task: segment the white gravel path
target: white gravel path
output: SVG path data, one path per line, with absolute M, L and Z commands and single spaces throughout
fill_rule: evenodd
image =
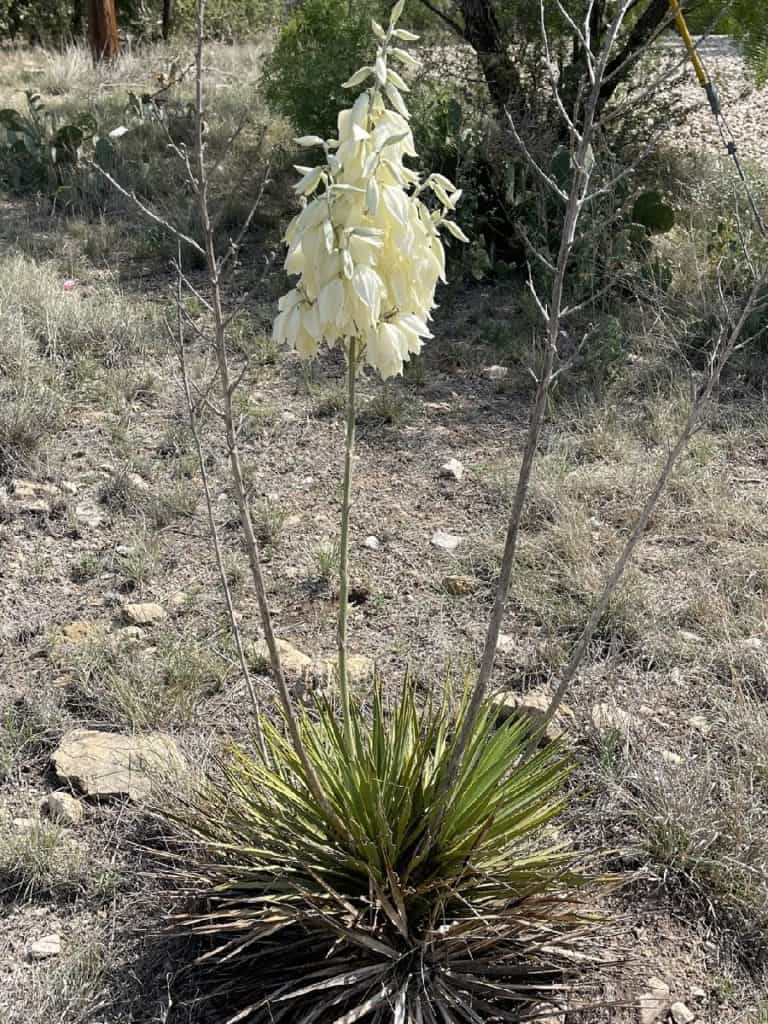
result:
M 707 69 L 719 92 L 723 111 L 736 138 L 739 153 L 745 161 L 759 163 L 768 171 L 768 86 L 757 89 L 749 78 L 743 60 L 733 48 L 721 44 L 705 47 L 702 52 Z M 679 140 L 682 144 L 691 144 L 721 153 L 725 150 L 705 94 L 699 85 L 692 68 L 689 64 L 686 83 L 681 90 L 686 103 L 695 104 L 696 109 L 689 118 Z

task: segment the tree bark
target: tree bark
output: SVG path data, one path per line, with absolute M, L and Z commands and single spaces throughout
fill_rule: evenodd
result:
M 519 109 L 524 96 L 519 71 L 510 57 L 508 43 L 501 29 L 496 12 L 494 0 L 459 0 L 464 23 L 463 36 L 476 52 L 493 102 L 501 117 L 508 108 Z
M 175 0 L 163 0 L 162 23 L 162 37 L 164 41 L 168 41 L 172 34 L 174 25 L 175 13 Z
M 669 0 L 652 0 L 639 18 L 627 37 L 623 47 L 609 63 L 606 69 L 605 81 L 601 90 L 598 109 L 598 113 L 602 110 L 612 97 L 617 89 L 631 72 L 636 62 L 640 58 L 649 42 L 653 39 L 663 25 L 670 17 L 670 9 Z
M 456 0 L 462 15 L 463 25 L 449 21 L 476 52 L 494 105 L 502 117 L 507 108 L 516 111 L 518 116 L 529 107 L 529 101 L 517 67 L 510 56 L 509 48 L 512 41 L 505 36 L 497 16 L 498 0 Z M 597 112 L 598 117 L 617 89 L 630 73 L 647 46 L 669 17 L 669 0 L 648 0 L 647 6 L 626 37 L 624 44 L 607 67 L 604 85 L 601 91 Z M 575 42 L 573 63 L 567 68 L 564 89 L 567 98 L 574 94 L 586 66 L 581 47 Z M 593 54 L 599 50 L 603 40 L 605 3 L 601 0 L 596 0 L 593 7 L 590 27 Z
M 89 42 L 94 61 L 111 61 L 116 59 L 119 54 L 119 40 L 115 0 L 89 0 L 88 17 L 88 28 Z

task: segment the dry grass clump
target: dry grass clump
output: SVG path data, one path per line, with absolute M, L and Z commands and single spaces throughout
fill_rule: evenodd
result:
M 44 442 L 62 422 L 63 404 L 54 387 L 52 370 L 42 362 L 33 340 L 25 329 L 13 299 L 12 287 L 4 281 L 0 271 L 0 478 L 10 475 L 21 468 L 29 467 Z
M 184 635 L 181 631 L 167 629 L 156 636 L 151 647 L 146 647 L 128 638 L 122 639 L 119 631 L 59 654 L 59 664 L 69 675 L 66 698 L 68 710 L 84 720 L 137 731 L 186 727 L 199 724 L 206 701 L 222 690 L 232 674 L 231 661 L 208 641 Z
M 84 848 L 75 841 L 67 831 L 49 822 L 31 820 L 27 823 L 4 822 L 0 831 L 0 901 L 19 900 L 23 901 L 47 899 L 62 901 L 75 899 L 91 889 L 95 880 L 94 867 Z
M 20 772 L 45 763 L 47 753 L 59 727 L 58 710 L 53 702 L 44 695 L 39 695 L 34 702 L 21 699 L 14 701 L 7 700 L 0 707 L 0 784 L 15 780 Z
M 707 706 L 678 732 L 675 752 L 662 750 L 652 730 L 639 719 L 629 736 L 608 729 L 598 738 L 586 781 L 595 797 L 603 842 L 616 852 L 623 867 L 637 870 L 640 882 L 662 888 L 691 913 L 702 914 L 739 951 L 753 970 L 768 967 L 768 713 L 763 702 L 709 684 Z
M 160 337 L 159 322 L 147 304 L 121 294 L 111 281 L 89 283 L 73 282 L 65 286 L 67 277 L 50 264 L 39 264 L 18 254 L 0 261 L 0 317 L 15 324 L 34 344 L 39 354 L 52 360 L 69 360 L 82 355 L 93 355 L 106 365 L 119 365 L 153 347 Z
M 124 952 L 117 954 L 113 947 L 115 940 L 108 935 L 94 935 L 93 923 L 88 921 L 89 936 L 66 935 L 63 956 L 37 965 L 26 965 L 4 977 L 4 989 L 0 999 L 0 1011 L 4 1024 L 86 1024 L 107 1019 L 110 1008 L 119 1000 L 125 985 L 125 973 L 121 962 Z

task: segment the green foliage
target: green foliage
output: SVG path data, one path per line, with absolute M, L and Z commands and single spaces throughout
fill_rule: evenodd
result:
M 265 70 L 265 85 L 268 102 L 278 111 L 290 119 L 300 133 L 319 134 L 326 137 L 335 134 L 338 110 L 349 104 L 349 94 L 339 85 L 366 62 L 373 47 L 369 21 L 379 6 L 372 0 L 351 4 L 346 0 L 306 0 L 286 22 Z
M 632 213 L 632 222 L 644 227 L 649 234 L 662 234 L 668 232 L 674 227 L 676 218 L 674 209 L 664 201 L 660 193 L 656 191 L 648 191 L 637 197 L 634 203 Z
M 13 108 L 0 109 L 0 182 L 17 193 L 42 192 L 53 195 L 69 183 L 72 170 L 78 165 L 83 145 L 94 138 L 97 129 L 95 119 L 89 113 L 81 113 L 72 121 L 61 123 L 59 118 L 45 106 L 39 94 L 26 90 L 26 111 L 22 113 Z
M 184 893 L 200 901 L 200 907 L 175 918 L 182 933 L 200 937 L 206 951 L 204 964 L 228 1013 L 248 1021 L 367 1021 L 522 1019 L 533 1004 L 551 1006 L 558 986 L 576 969 L 571 953 L 588 954 L 590 943 L 572 903 L 577 878 L 566 867 L 573 855 L 545 838 L 542 830 L 563 809 L 561 790 L 569 769 L 558 747 L 550 747 L 521 763 L 528 727 L 516 720 L 497 727 L 493 706 L 486 706 L 474 726 L 463 766 L 440 792 L 456 737 L 468 709 L 464 700 L 455 719 L 445 704 L 419 709 L 409 685 L 390 709 L 377 687 L 370 716 L 354 709 L 347 744 L 332 709 L 322 703 L 301 719 L 301 731 L 307 755 L 329 800 L 325 807 L 313 799 L 303 764 L 281 732 L 266 724 L 266 758 L 235 749 L 230 760 L 185 803 L 169 813 L 179 841 L 175 874 Z
M 44 43 L 61 43 L 71 30 L 71 4 L 58 2 L 52 3 L 48 0 L 0 0 L 0 38 L 23 39 L 31 42 Z
M 207 37 L 229 40 L 239 40 L 253 33 L 265 31 L 276 23 L 280 16 L 283 4 L 277 0 L 208 0 L 206 7 L 205 28 Z M 189 34 L 195 32 L 196 0 L 176 0 L 176 20 L 175 24 L 177 31 Z

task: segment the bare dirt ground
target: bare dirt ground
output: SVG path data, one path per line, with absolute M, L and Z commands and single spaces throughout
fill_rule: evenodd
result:
M 72 360 L 52 384 L 62 415 L 34 458 L 6 473 L 0 516 L 0 940 L 0 1019 L 6 1024 L 119 1024 L 194 1020 L 173 1002 L 173 963 L 136 931 L 163 908 L 162 898 L 137 871 L 148 829 L 143 809 L 124 802 L 87 802 L 82 823 L 55 827 L 40 822 L 38 800 L 59 785 L 51 770 L 50 753 L 71 726 L 142 733 L 158 728 L 173 734 L 196 770 L 232 738 L 248 741 L 247 694 L 238 674 L 208 536 L 206 513 L 176 368 L 161 322 L 171 309 L 164 268 L 136 261 L 111 274 L 109 254 L 89 255 L 104 226 L 50 222 L 30 205 L 14 200 L 1 209 L 8 257 L 44 263 L 56 303 L 35 283 L 17 309 L 12 293 L 2 300 L 24 324 L 60 317 L 64 301 L 86 321 L 112 318 L 117 336 L 128 332 L 126 307 L 141 310 L 141 338 L 115 366 L 97 358 Z M 647 532 L 639 555 L 610 611 L 569 699 L 568 727 L 577 764 L 564 831 L 579 850 L 599 849 L 600 868 L 618 873 L 621 890 L 604 905 L 616 919 L 631 964 L 610 994 L 623 1003 L 594 1018 L 619 1022 L 665 1020 L 678 1000 L 700 1021 L 764 1024 L 768 938 L 768 553 L 768 418 L 763 394 L 736 381 L 694 441 Z M 428 693 L 450 672 L 461 678 L 480 651 L 526 419 L 529 377 L 499 340 L 499 324 L 516 335 L 529 331 L 524 303 L 510 286 L 475 284 L 442 296 L 434 343 L 402 382 L 363 383 L 355 476 L 352 644 L 394 688 L 409 670 Z M 655 351 L 656 338 L 632 336 L 618 375 L 591 389 L 566 389 L 551 410 L 495 676 L 497 690 L 520 695 L 549 688 L 679 421 L 686 391 Z M 265 338 L 282 281 L 277 273 L 246 306 L 236 344 L 253 357 L 240 392 L 243 446 L 278 635 L 315 659 L 334 654 L 336 540 L 343 431 L 341 364 L 329 355 L 309 372 Z M 244 637 L 250 643 L 261 637 L 217 423 L 208 415 L 203 431 L 215 508 Z M 167 617 L 137 630 L 126 628 L 127 604 L 159 603 Z M 53 933 L 61 935 L 61 953 L 39 962 L 30 958 L 30 943 Z M 187 347 L 195 379 L 205 382 L 211 359 L 192 338 Z M 652 1017 L 637 1004 L 655 978 L 667 987 Z M 436 530 L 460 539 L 450 555 L 432 545 Z M 441 466 L 452 457 L 465 467 L 460 481 L 441 477 Z M 269 705 L 272 681 L 255 661 L 260 698 Z M 44 487 L 22 501 L 25 479 Z M 507 365 L 503 380 L 490 379 L 489 366 Z M 242 275 L 263 265 L 258 251 Z

